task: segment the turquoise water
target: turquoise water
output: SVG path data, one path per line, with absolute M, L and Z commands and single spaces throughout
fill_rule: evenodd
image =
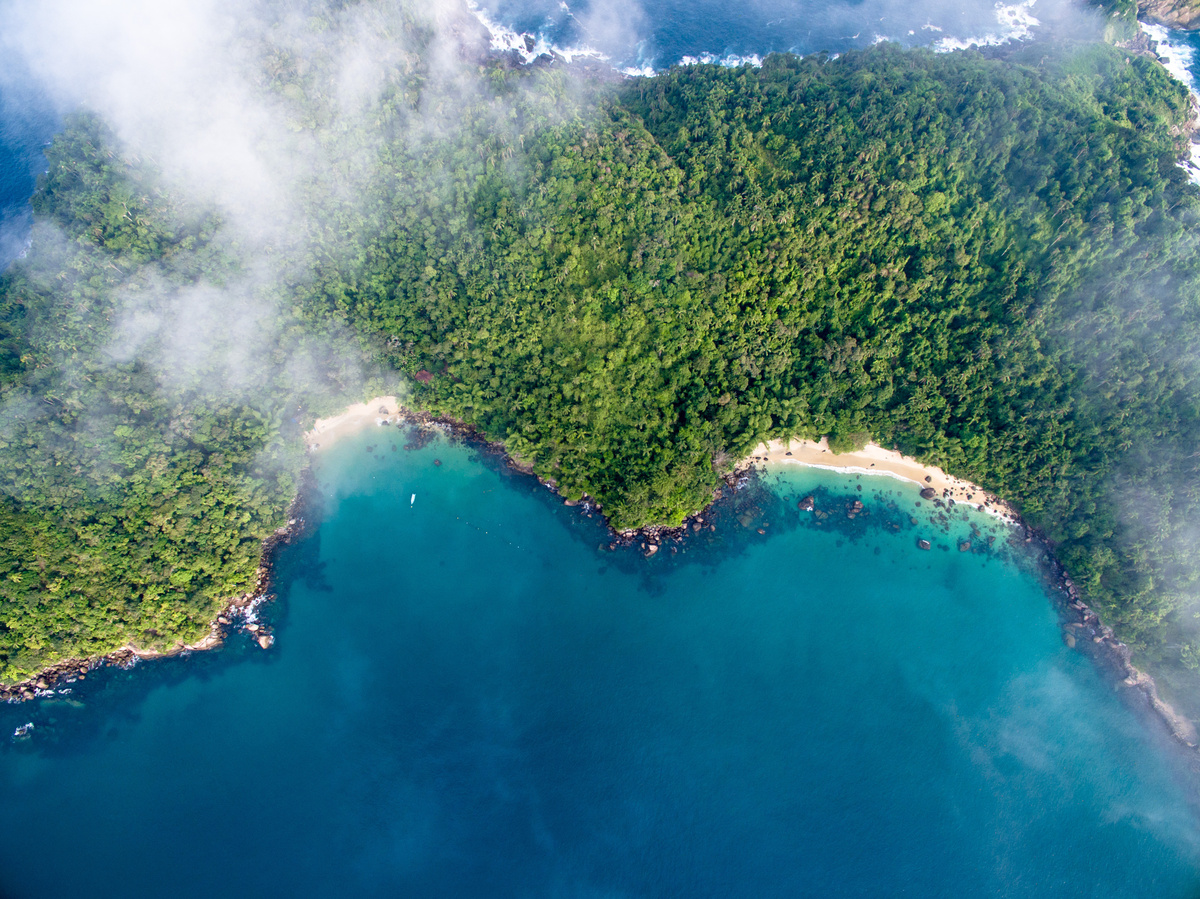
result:
M 909 484 L 808 470 L 768 474 L 720 502 L 708 520 L 716 526 L 646 560 L 634 549 L 611 550 L 600 523 L 484 454 L 442 441 L 406 452 L 404 434 L 373 428 L 318 455 L 321 527 L 280 557 L 278 601 L 267 609 L 279 639 L 265 652 L 238 635 L 223 650 L 96 673 L 69 694 L 0 710 L 3 733 L 32 720 L 32 736 L 0 748 L 0 896 L 105 896 L 975 896 L 1200 896 L 1200 831 L 1169 743 L 1125 708 L 1087 660 L 1062 645 L 1055 615 L 1035 577 L 1000 553 L 958 552 L 959 539 L 1000 547 L 1007 531 L 959 508 L 944 534 Z M 813 491 L 825 519 L 796 511 L 796 498 Z M 847 520 L 845 504 L 857 498 L 868 512 Z

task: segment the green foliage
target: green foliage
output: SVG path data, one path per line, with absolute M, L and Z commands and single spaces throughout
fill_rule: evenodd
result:
M 766 437 L 828 434 L 839 449 L 874 438 L 976 481 L 1016 503 L 1051 539 L 1088 598 L 1148 659 L 1188 677 L 1191 602 L 1200 572 L 1186 528 L 1199 511 L 1200 369 L 1185 350 L 1200 340 L 1200 259 L 1193 236 L 1200 203 L 1176 162 L 1186 151 L 1187 94 L 1154 62 L 1102 45 L 1061 52 L 1036 44 L 1001 55 L 874 49 L 831 58 L 771 56 L 760 69 L 693 66 L 607 88 L 560 71 L 485 69 L 473 90 L 444 92 L 418 68 L 395 75 L 371 129 L 341 133 L 348 161 L 370 158 L 353 193 L 310 189 L 305 257 L 269 297 L 279 321 L 280 359 L 344 325 L 361 335 L 354 350 L 415 376 L 416 402 L 478 426 L 570 496 L 592 495 L 617 527 L 676 522 L 708 503 L 721 472 Z M 68 247 L 38 240 L 35 257 L 5 277 L 0 322 L 0 376 L 8 420 L 0 431 L 0 576 L 7 578 L 0 646 L 6 678 L 66 653 L 194 635 L 222 598 L 247 586 L 259 540 L 279 524 L 300 467 L 295 410 L 327 403 L 350 383 L 295 384 L 272 362 L 237 399 L 162 383 L 138 357 L 118 363 L 105 353 L 116 299 L 145 284 L 147 269 L 179 286 L 233 279 L 242 265 L 211 215 L 174 206 L 146 169 L 114 158 L 98 125 L 80 119 L 56 143 L 37 209 L 72 238 Z M 280 63 L 274 87 L 294 108 L 297 129 L 326 114 L 318 88 Z M 454 109 L 444 128 L 412 128 L 416 109 Z
M 233 597 L 253 588 L 263 541 L 283 524 L 305 463 L 298 422 L 305 404 L 345 398 L 345 392 L 302 381 L 267 358 L 244 377 L 250 389 L 210 389 L 205 385 L 228 383 L 227 373 L 172 360 L 168 377 L 153 340 L 132 353 L 119 347 L 126 338 L 113 324 L 129 311 L 118 301 L 146 295 L 137 310 L 148 318 L 168 315 L 163 306 L 176 291 L 235 278 L 238 263 L 212 241 L 216 228 L 210 217 L 181 211 L 158 194 L 153 173 L 113 158 L 110 139 L 95 119 L 79 118 L 55 141 L 36 205 L 42 223 L 34 233 L 35 252 L 3 278 L 0 434 L 0 680 L 12 681 L 68 656 L 101 654 L 128 643 L 147 649 L 164 649 L 205 635 L 218 610 Z M 278 315 L 274 348 L 283 360 L 298 353 L 306 336 Z M 73 242 L 43 223 L 58 222 Z
M 528 122 L 516 142 L 467 126 L 438 151 L 450 179 L 411 169 L 358 279 L 315 298 L 327 311 L 389 342 L 393 364 L 434 375 L 417 395 L 426 406 L 476 423 L 572 496 L 586 492 L 599 500 L 615 527 L 676 522 L 708 501 L 720 470 L 766 437 L 826 433 L 849 447 L 862 432 L 984 484 L 1013 501 L 1050 536 L 1092 601 L 1142 651 L 1169 665 L 1160 642 L 1188 601 L 1198 573 L 1182 535 L 1195 505 L 1195 456 L 1198 384 L 1173 348 L 1195 344 L 1197 273 L 1190 230 L 1200 208 L 1176 160 L 1186 153 L 1187 94 L 1155 62 L 1101 45 L 1061 53 L 1039 44 L 999 57 L 879 48 L 838 58 L 774 56 L 760 68 L 689 67 L 632 82 L 597 101 L 586 117 L 543 123 L 514 100 L 516 116 Z M 539 73 L 536 96 L 561 89 L 561 79 Z
M 831 451 L 836 454 L 858 452 L 865 448 L 870 441 L 870 436 L 868 432 L 863 431 L 847 432 L 835 431 L 828 436 L 828 445 Z

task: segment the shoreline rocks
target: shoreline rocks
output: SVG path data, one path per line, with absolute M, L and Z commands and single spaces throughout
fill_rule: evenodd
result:
M 0 686 L 0 701 L 21 701 L 49 693 L 57 683 L 84 678 L 90 670 L 108 664 L 126 667 L 146 659 L 218 647 L 240 621 L 264 651 L 274 644 L 274 636 L 255 620 L 256 606 L 268 599 L 276 549 L 302 535 L 309 525 L 303 510 L 313 489 L 309 468 L 289 511 L 288 524 L 264 541 L 255 589 L 231 601 L 214 619 L 210 635 L 196 644 L 182 645 L 164 652 L 145 652 L 127 645 L 99 658 L 67 660 L 48 667 L 20 683 Z M 1028 545 L 1036 540 L 1044 550 L 1042 570 L 1052 597 L 1062 597 L 1056 605 L 1063 620 L 1063 642 L 1071 649 L 1085 652 L 1115 676 L 1115 681 L 1161 721 L 1179 743 L 1195 751 L 1200 741 L 1195 726 L 1160 698 L 1153 678 L 1131 665 L 1129 650 L 1080 598 L 1077 587 L 1055 557 L 1051 543 L 1017 517 L 1011 522 L 1022 530 L 1013 534 L 1013 542 Z M 706 520 L 709 508 L 725 495 L 725 488 L 718 487 L 706 507 L 686 517 L 678 527 L 651 526 L 619 532 L 610 527 L 608 550 L 639 545 L 646 560 L 655 556 L 668 542 L 673 555 L 688 534 L 717 528 Z M 557 493 L 557 483 L 537 476 L 530 465 L 508 454 L 502 444 L 489 440 L 471 426 L 442 416 L 400 409 L 395 421 L 442 433 L 451 438 L 467 441 L 498 455 L 511 470 L 535 477 L 539 483 Z M 736 492 L 748 484 L 755 464 L 752 459 L 723 477 L 726 487 Z M 815 509 L 815 496 L 808 495 L 796 507 L 822 518 L 829 513 Z M 584 495 L 576 507 L 585 516 L 600 511 L 600 505 Z M 845 508 L 850 519 L 864 511 L 861 501 L 853 500 Z M 941 501 L 932 487 L 924 487 L 920 495 L 927 500 Z M 919 538 L 917 548 L 931 551 L 931 541 Z M 970 541 L 961 542 L 958 550 L 971 551 Z M 766 523 L 756 531 L 765 535 Z
M 1138 0 L 1138 12 L 1139 16 L 1157 24 L 1178 30 L 1193 31 L 1200 29 L 1200 3 L 1195 0 Z

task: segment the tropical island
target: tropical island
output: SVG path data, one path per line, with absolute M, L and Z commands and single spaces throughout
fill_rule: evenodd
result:
M 944 54 L 885 45 L 836 57 L 772 55 L 760 67 L 697 65 L 627 80 L 549 61 L 522 67 L 463 38 L 454 79 L 439 76 L 430 27 L 404 17 L 408 54 L 390 70 L 377 107 L 347 123 L 321 59 L 290 56 L 261 37 L 262 87 L 287 114 L 299 144 L 337 141 L 336 164 L 297 185 L 303 216 L 269 247 L 249 241 L 214 208 L 185 196 L 93 114 L 77 114 L 54 141 L 36 198 L 32 251 L 0 280 L 0 683 L 18 682 L 63 659 L 99 656 L 125 646 L 162 651 L 202 639 L 231 599 L 256 590 L 263 543 L 285 527 L 308 465 L 302 435 L 315 418 L 372 395 L 396 394 L 407 407 L 465 423 L 575 501 L 590 496 L 617 529 L 676 525 L 709 503 L 722 477 L 764 440 L 826 437 L 835 452 L 878 442 L 983 486 L 1013 505 L 1046 539 L 1084 597 L 1191 719 L 1200 719 L 1200 553 L 1195 552 L 1200 432 L 1200 274 L 1195 246 L 1200 194 L 1180 166 L 1196 123 L 1190 96 L 1150 55 L 1123 45 L 1129 26 L 1103 40 L 1038 42 Z M 198 295 L 224 324 L 236 320 L 246 346 L 227 348 L 214 322 L 189 316 Z M 411 127 L 433 108 L 438 127 Z

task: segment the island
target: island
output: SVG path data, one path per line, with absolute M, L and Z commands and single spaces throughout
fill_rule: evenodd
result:
M 316 419 L 368 397 L 389 394 L 408 409 L 463 424 L 573 501 L 588 498 L 618 531 L 680 526 L 763 441 L 825 438 L 835 452 L 877 443 L 979 485 L 1011 504 L 1070 574 L 1071 584 L 1188 719 L 1200 720 L 1200 623 L 1197 609 L 1200 415 L 1200 256 L 1194 252 L 1200 195 L 1181 166 L 1197 121 L 1189 94 L 1145 51 L 1100 40 L 1057 40 L 943 54 L 885 44 L 839 56 L 773 54 L 759 66 L 684 65 L 651 77 L 622 78 L 547 58 L 528 66 L 489 52 L 464 30 L 455 79 L 440 78 L 437 53 L 404 55 L 369 114 L 339 119 L 333 72 L 263 46 L 264 85 L 297 134 L 338 148 L 325 168 L 296 183 L 300 213 L 267 243 L 250 238 L 218 208 L 184 195 L 92 113 L 76 114 L 53 143 L 36 198 L 32 251 L 0 280 L 0 611 L 0 683 L 26 682 L 48 667 L 116 652 L 165 652 L 205 640 L 230 603 L 251 601 L 264 586 L 263 547 L 295 525 L 308 460 L 303 436 Z M 408 22 L 416 47 L 434 38 Z

